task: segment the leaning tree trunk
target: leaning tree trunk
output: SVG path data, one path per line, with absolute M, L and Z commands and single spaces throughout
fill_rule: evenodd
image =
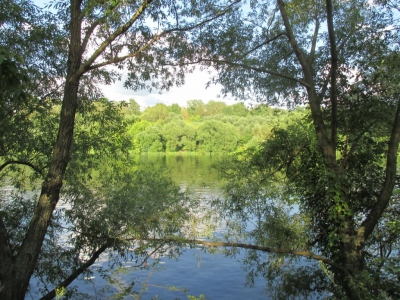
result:
M 80 4 L 80 0 L 71 0 L 71 36 L 66 79 L 58 133 L 49 167 L 48 173 L 42 185 L 42 189 L 38 203 L 23 242 L 17 254 L 14 257 L 9 250 L 0 249 L 0 251 L 6 251 L 1 257 L 7 257 L 7 261 L 3 265 L 7 267 L 1 271 L 1 276 L 0 299 L 24 299 L 32 274 L 36 266 L 43 242 L 54 210 L 59 199 L 61 189 L 65 172 L 70 158 L 70 152 L 73 136 L 75 117 L 77 106 L 78 91 L 80 76 L 76 75 L 81 63 L 81 37 Z

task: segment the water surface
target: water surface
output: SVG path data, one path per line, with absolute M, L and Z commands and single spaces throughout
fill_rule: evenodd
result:
M 75 287 L 79 293 L 83 293 L 82 299 L 110 299 L 114 293 L 121 289 L 117 285 L 127 286 L 134 282 L 133 291 L 140 293 L 140 299 L 188 299 L 187 295 L 197 296 L 204 295 L 206 299 L 270 299 L 263 293 L 264 283 L 262 279 L 256 279 L 254 287 L 246 287 L 246 273 L 242 268 L 242 261 L 244 257 L 244 251 L 233 257 L 226 257 L 222 253 L 214 254 L 206 253 L 200 249 L 184 249 L 183 254 L 177 259 L 171 259 L 167 257 L 160 258 L 158 263 L 153 266 L 156 260 L 150 258 L 146 269 L 134 268 L 134 262 L 123 263 L 124 273 L 117 272 L 111 276 L 117 283 L 111 285 L 96 271 L 90 276 L 86 275 L 86 279 L 80 279 L 73 282 L 70 287 Z M 149 164 L 149 167 L 167 168 L 167 174 L 184 189 L 190 188 L 195 197 L 214 198 L 221 196 L 221 183 L 217 172 L 211 166 L 222 158 L 218 156 L 158 156 L 144 155 L 132 158 L 139 164 Z M 107 254 L 103 254 L 91 269 L 108 268 Z M 124 299 L 136 299 L 134 293 Z M 34 287 L 30 296 L 35 300 L 34 293 Z

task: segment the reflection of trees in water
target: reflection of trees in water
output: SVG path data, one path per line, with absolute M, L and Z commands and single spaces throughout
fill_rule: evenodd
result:
M 192 186 L 193 188 L 200 187 L 207 187 L 211 188 L 221 186 L 221 178 L 219 178 L 218 173 L 214 166 L 218 162 L 226 156 L 220 155 L 157 155 L 146 154 L 134 156 L 136 162 L 141 165 L 143 164 L 167 172 L 173 181 L 178 184 L 183 184 Z

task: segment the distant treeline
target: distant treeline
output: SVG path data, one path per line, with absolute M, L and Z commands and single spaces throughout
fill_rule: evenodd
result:
M 224 102 L 212 101 L 205 103 L 200 100 L 189 100 L 186 107 L 181 107 L 177 104 L 168 105 L 160 104 L 146 108 L 142 113 L 140 107 L 135 100 L 131 99 L 123 109 L 124 116 L 128 123 L 128 133 L 132 142 L 132 151 L 136 153 L 155 152 L 197 152 L 201 153 L 222 152 L 231 152 L 256 145 L 267 138 L 275 125 L 289 123 L 294 118 L 305 117 L 305 109 L 298 109 L 294 111 L 278 108 L 273 108 L 262 104 L 249 108 L 242 103 L 228 105 Z

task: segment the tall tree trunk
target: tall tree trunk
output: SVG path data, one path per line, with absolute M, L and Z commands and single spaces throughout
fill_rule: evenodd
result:
M 335 262 L 344 267 L 344 271 L 335 270 L 335 280 L 343 289 L 348 299 L 364 299 L 363 292 L 360 288 L 365 285 L 365 282 L 359 282 L 360 276 L 365 268 L 365 261 L 363 255 L 363 249 L 365 241 L 363 238 L 358 236 L 353 226 L 348 226 L 347 227 L 347 232 L 342 233 L 342 238 L 340 244 L 338 257 Z M 351 222 L 347 222 L 348 225 Z
M 54 210 L 59 199 L 61 189 L 65 172 L 70 158 L 70 152 L 73 136 L 75 117 L 77 106 L 78 91 L 80 76 L 77 72 L 81 64 L 82 57 L 81 48 L 81 21 L 79 20 L 81 0 L 71 0 L 71 24 L 70 26 L 71 36 L 66 79 L 58 133 L 49 167 L 49 171 L 43 183 L 39 200 L 24 240 L 16 256 L 11 258 L 6 264 L 8 269 L 4 272 L 4 276 L 0 290 L 0 299 L 24 299 L 33 271 L 36 266 L 40 251 Z

